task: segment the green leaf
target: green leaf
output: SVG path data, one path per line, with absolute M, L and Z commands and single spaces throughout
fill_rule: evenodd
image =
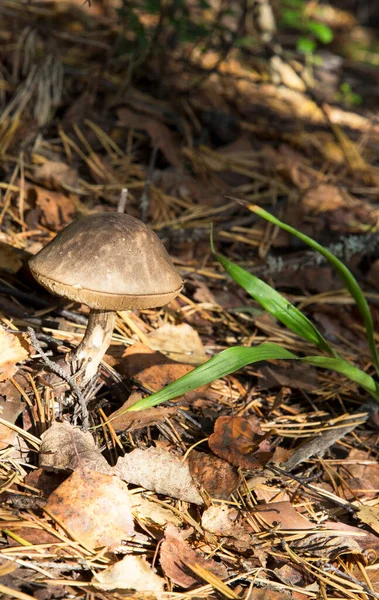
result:
M 326 44 L 330 43 L 333 39 L 333 32 L 330 27 L 318 21 L 310 20 L 307 23 L 307 30 L 313 34 L 321 43 Z
M 282 18 L 283 24 L 294 28 L 299 29 L 303 27 L 302 14 L 299 10 L 293 9 L 285 9 L 282 14 Z
M 298 360 L 314 366 L 336 371 L 346 376 L 352 381 L 365 389 L 379 403 L 379 387 L 372 377 L 341 359 L 318 356 L 312 356 L 301 358 L 289 351 L 274 343 L 264 343 L 253 348 L 240 346 L 229 348 L 223 351 L 192 371 L 152 395 L 137 402 L 125 412 L 143 410 L 173 399 L 177 397 L 236 371 L 250 364 L 266 360 L 278 359 L 283 360 Z
M 377 400 L 379 401 L 379 386 L 372 377 L 368 375 L 363 371 L 357 368 L 346 361 L 340 359 L 318 356 L 306 357 L 299 359 L 306 363 L 316 367 L 321 367 L 341 373 L 355 383 L 359 385 Z
M 133 411 L 140 410 L 155 406 L 184 394 L 197 388 L 210 383 L 215 380 L 234 372 L 248 364 L 271 359 L 282 359 L 297 358 L 295 355 L 278 345 L 269 343 L 266 343 L 252 348 L 248 347 L 235 347 L 229 348 L 223 351 L 195 369 L 149 397 L 140 400 L 132 406 L 129 410 Z
M 315 41 L 312 39 L 305 37 L 299 37 L 296 44 L 297 50 L 298 52 L 304 54 L 313 54 L 315 50 L 317 45 Z
M 332 355 L 337 356 L 335 352 L 308 318 L 283 296 L 273 288 L 255 276 L 231 261 L 221 255 L 216 254 L 217 259 L 222 265 L 228 274 L 242 287 L 268 312 L 289 329 L 306 340 L 314 344 L 319 348 Z
M 270 213 L 259 207 L 250 203 L 247 208 L 273 224 L 294 235 L 300 239 L 309 246 L 321 254 L 334 268 L 339 274 L 343 280 L 346 287 L 354 299 L 363 319 L 366 331 L 366 335 L 371 355 L 372 361 L 378 375 L 379 375 L 379 359 L 374 336 L 374 328 L 372 316 L 366 299 L 356 279 L 346 266 L 336 257 L 322 246 L 311 238 L 292 227 L 284 223 L 275 217 Z

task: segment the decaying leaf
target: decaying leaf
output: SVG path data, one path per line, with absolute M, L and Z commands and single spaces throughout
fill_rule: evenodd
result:
M 133 494 L 131 497 L 131 507 L 132 513 L 137 520 L 147 526 L 151 526 L 159 528 L 164 528 L 169 522 L 177 526 L 181 524 L 181 520 L 172 510 L 145 498 L 138 494 Z
M 191 548 L 189 544 L 185 541 L 186 533 L 181 532 L 172 525 L 168 525 L 165 532 L 165 537 L 160 549 L 160 562 L 164 572 L 173 582 L 187 589 L 196 584 L 198 584 L 199 580 L 188 567 L 188 565 L 199 565 L 214 574 L 221 579 L 227 577 L 227 570 L 221 563 L 217 563 L 212 559 L 207 560 L 203 555 Z
M 158 329 L 149 334 L 147 337 L 152 348 L 163 353 L 168 357 L 177 362 L 185 363 L 193 365 L 200 365 L 208 359 L 199 335 L 195 329 L 186 323 L 178 325 L 173 325 L 166 323 Z
M 143 556 L 127 555 L 120 561 L 101 571 L 93 578 L 91 583 L 97 588 L 104 590 L 121 589 L 128 589 L 143 592 L 159 592 L 163 591 L 165 580 L 156 574 Z
M 188 461 L 190 472 L 195 481 L 204 488 L 204 489 L 211 497 L 221 499 L 227 500 L 239 484 L 240 478 L 235 468 L 227 462 L 215 456 L 195 451 L 193 451 L 189 454 Z
M 272 455 L 269 449 L 267 438 L 271 436 L 271 433 L 264 433 L 259 426 L 258 420 L 254 417 L 244 417 L 222 416 L 215 421 L 214 432 L 209 438 L 208 442 L 210 447 L 215 454 L 236 466 L 246 469 L 256 469 L 261 468 L 268 462 Z
M 18 417 L 22 412 L 25 405 L 24 401 L 21 398 L 20 394 L 10 381 L 4 383 L 0 383 L 0 417 L 2 419 L 10 424 L 15 424 Z M 0 451 L 11 445 L 15 444 L 17 438 L 17 434 L 12 428 L 7 426 L 6 424 L 0 423 Z
M 142 394 L 138 392 L 133 392 L 123 406 L 109 416 L 108 418 L 112 423 L 113 428 L 117 431 L 132 431 L 153 425 L 162 422 L 168 417 L 177 412 L 177 408 L 175 406 L 171 407 L 160 406 L 134 412 L 132 411 L 126 412 L 126 410 L 131 404 L 132 399 L 135 403 L 142 398 Z
M 11 378 L 18 371 L 17 363 L 21 363 L 27 359 L 29 355 L 27 348 L 29 347 L 23 334 L 7 332 L 3 327 L 0 327 L 0 381 L 4 381 Z
M 66 528 L 72 536 L 87 548 L 94 549 L 100 547 L 106 547 L 113 549 L 120 545 L 121 541 L 132 536 L 134 531 L 130 494 L 126 485 L 118 477 L 88 470 L 81 466 L 52 493 L 45 508 L 47 512 Z
M 78 466 L 85 467 L 90 470 L 111 474 L 112 470 L 100 451 L 96 446 L 95 442 L 90 432 L 84 432 L 66 422 L 60 423 L 54 422 L 50 428 L 41 436 L 42 441 L 39 459 L 39 466 L 45 469 L 74 471 Z
M 357 514 L 359 519 L 364 523 L 368 525 L 379 535 L 379 506 L 360 505 Z
M 35 179 L 43 185 L 45 185 L 51 188 L 59 188 L 67 186 L 71 188 L 76 188 L 78 185 L 78 179 L 79 179 L 77 171 L 66 163 L 58 161 L 45 160 L 42 164 L 35 166 L 34 173 Z
M 72 221 L 75 217 L 75 206 L 69 195 L 61 192 L 53 191 L 35 185 L 28 190 L 28 199 L 31 204 L 35 206 L 40 213 L 40 218 L 41 224 L 57 232 Z
M 173 456 L 163 449 L 157 448 L 150 448 L 146 450 L 142 450 L 137 448 L 127 455 L 119 459 L 114 469 L 121 478 L 128 482 L 162 494 L 196 504 L 201 505 L 203 501 L 190 474 L 189 467 L 187 462 L 183 463 L 181 459 Z
M 166 125 L 142 113 L 136 113 L 126 107 L 121 107 L 117 112 L 119 120 L 124 124 L 137 129 L 145 130 L 151 139 L 153 146 L 157 146 L 164 155 L 168 162 L 181 171 L 183 168 L 181 157 L 181 150 L 176 141 L 173 135 Z
M 0 271 L 4 271 L 15 274 L 20 270 L 24 263 L 30 258 L 30 254 L 22 250 L 4 242 L 0 242 Z
M 267 526 L 271 527 L 278 526 L 280 529 L 293 530 L 313 529 L 317 526 L 298 512 L 293 506 L 291 502 L 284 501 L 282 502 L 273 502 L 255 507 L 250 516 L 250 522 L 258 524 L 257 531 L 261 530 L 262 526 L 267 528 Z
M 217 536 L 221 536 L 223 545 L 233 548 L 241 552 L 245 552 L 252 549 L 255 545 L 258 549 L 259 543 L 252 530 L 241 518 L 238 510 L 229 507 L 225 505 L 214 505 L 205 510 L 202 516 L 202 527 L 208 532 Z M 265 560 L 263 556 L 263 565 Z M 218 543 L 221 541 L 218 538 Z

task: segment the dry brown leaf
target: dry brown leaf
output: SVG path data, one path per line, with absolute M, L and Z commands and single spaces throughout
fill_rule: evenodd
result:
M 222 416 L 215 421 L 214 432 L 209 438 L 208 442 L 210 447 L 215 454 L 236 466 L 246 469 L 257 469 L 261 468 L 268 462 L 272 455 L 267 440 L 271 433 L 265 433 L 261 430 L 258 420 L 254 417 L 244 417 Z
M 263 376 L 258 379 L 258 389 L 262 390 L 274 388 L 280 386 L 287 386 L 291 388 L 299 389 L 307 391 L 314 391 L 319 388 L 320 385 L 317 370 L 309 365 L 296 365 L 296 364 L 289 367 L 278 365 L 274 368 L 268 365 L 264 365 L 259 368 L 259 373 Z M 292 282 L 293 280 L 293 273 L 292 275 Z
M 143 556 L 127 555 L 120 561 L 101 571 L 94 576 L 91 582 L 95 587 L 103 590 L 122 589 L 127 589 L 145 592 L 159 593 L 164 590 L 165 580 L 157 575 Z
M 100 472 L 111 474 L 112 470 L 98 448 L 96 447 L 95 442 L 90 432 L 84 432 L 66 422 L 60 423 L 54 422 L 50 428 L 41 436 L 42 442 L 40 450 L 39 462 L 39 466 L 45 469 L 74 471 L 78 466 Z
M 78 187 L 78 181 L 79 179 L 77 171 L 64 162 L 46 160 L 41 164 L 36 166 L 34 170 L 34 177 L 42 186 L 46 186 L 49 188 L 59 188 L 67 186 L 73 188 Z
M 134 532 L 134 526 L 131 508 L 131 498 L 126 484 L 115 476 L 92 471 L 86 468 L 80 467 L 53 492 L 49 498 L 45 508 L 49 514 L 56 518 L 70 533 L 77 540 L 87 548 L 94 549 L 100 547 L 106 547 L 113 549 L 120 545 L 121 541 L 132 536 Z
M 117 371 L 126 376 L 135 378 L 139 383 L 152 392 L 157 391 L 194 369 L 193 365 L 178 363 L 169 358 L 160 352 L 156 352 L 144 344 L 138 342 L 125 351 L 117 367 Z M 210 386 L 204 385 L 186 394 L 181 398 L 192 402 L 203 396 L 205 391 Z M 134 403 L 136 399 L 129 399 L 124 405 L 125 409 Z
M 131 506 L 132 513 L 137 520 L 145 525 L 145 526 L 163 528 L 169 523 L 176 525 L 181 525 L 181 519 L 172 512 L 168 507 L 166 508 L 155 502 L 136 494 L 132 494 L 131 498 L 132 508 Z
M 204 488 L 204 489 L 211 497 L 221 499 L 227 500 L 239 484 L 240 478 L 235 468 L 227 462 L 215 456 L 195 451 L 193 451 L 189 454 L 188 461 L 190 472 L 195 481 Z
M 17 273 L 30 257 L 29 253 L 22 250 L 4 242 L 0 242 L 0 270 L 3 271 L 14 274 Z
M 203 528 L 208 532 L 221 537 L 223 546 L 230 547 L 235 549 L 240 552 L 244 552 L 254 549 L 254 554 L 259 545 L 259 541 L 255 537 L 251 527 L 241 520 L 238 510 L 229 507 L 225 505 L 211 506 L 203 512 L 201 523 Z M 257 551 L 257 554 L 263 567 L 265 563 L 266 557 L 263 551 Z M 220 543 L 221 539 L 216 541 Z
M 280 529 L 291 530 L 313 529 L 317 526 L 311 522 L 297 511 L 290 502 L 284 501 L 282 502 L 274 502 L 264 505 L 254 507 L 254 511 L 250 514 L 251 520 L 255 521 L 259 524 L 267 525 L 271 527 L 278 526 Z
M 21 396 L 10 382 L 0 384 L 0 418 L 10 424 L 15 424 L 18 417 L 23 411 L 25 404 L 21 399 Z M 16 444 L 18 434 L 10 427 L 4 424 L 0 423 L 0 452 L 9 446 Z M 10 395 L 6 391 L 13 387 L 15 394 Z M 7 454 L 7 455 L 9 459 L 9 454 Z
M 305 211 L 317 214 L 324 212 L 331 212 L 344 207 L 346 202 L 346 195 L 337 186 L 330 184 L 320 184 L 311 188 L 302 196 L 302 205 Z
M 349 525 L 342 522 L 328 521 L 323 523 L 323 527 L 328 530 L 335 530 L 347 533 L 345 537 L 350 536 L 356 540 L 362 550 L 368 555 L 379 555 L 379 536 L 371 532 L 358 527 Z
M 221 579 L 227 577 L 227 572 L 225 567 L 220 563 L 216 563 L 213 559 L 206 560 L 204 556 L 190 547 L 190 546 L 185 540 L 185 532 L 181 532 L 172 525 L 168 525 L 165 532 L 165 538 L 160 547 L 160 562 L 165 575 L 169 577 L 175 583 L 187 589 L 194 585 L 198 584 L 199 580 L 190 570 L 187 565 L 199 565 L 211 572 Z
M 162 494 L 196 504 L 201 505 L 203 501 L 190 474 L 188 463 L 172 455 L 168 452 L 159 448 L 150 448 L 146 450 L 136 449 L 127 455 L 118 459 L 117 463 L 114 469 L 121 478 L 128 482 Z
M 360 505 L 357 511 L 357 515 L 360 520 L 364 523 L 368 525 L 379 535 L 379 506 Z
M 123 406 L 109 416 L 108 419 L 112 422 L 112 426 L 116 432 L 123 431 L 132 431 L 156 424 L 162 422 L 168 417 L 177 412 L 177 408 L 175 406 L 171 407 L 154 407 L 139 411 L 133 411 L 125 412 L 128 407 L 142 398 L 142 394 L 138 392 L 133 392 Z
M 47 544 L 56 544 L 60 542 L 60 538 L 45 530 L 39 527 L 26 526 L 16 527 L 14 526 L 9 528 L 11 532 L 23 540 L 27 541 L 30 545 Z M 15 539 L 9 536 L 8 543 L 10 547 L 15 546 L 19 546 L 20 542 Z
M 199 335 L 195 329 L 186 323 L 178 325 L 173 325 L 166 323 L 158 329 L 154 331 L 147 336 L 149 343 L 154 350 L 161 352 L 174 361 L 194 365 L 200 365 L 208 359 Z
M 14 376 L 18 369 L 17 364 L 26 360 L 29 356 L 28 350 L 29 346 L 23 334 L 19 333 L 12 333 L 7 331 L 2 327 L 0 327 L 0 381 L 4 381 Z
M 60 192 L 52 191 L 35 185 L 28 190 L 28 199 L 40 212 L 40 220 L 41 224 L 55 231 L 59 231 L 75 218 L 75 205 L 69 196 Z
M 140 113 L 136 113 L 126 107 L 118 108 L 117 114 L 118 118 L 123 124 L 136 129 L 142 129 L 149 135 L 153 146 L 157 146 L 162 152 L 169 163 L 176 168 L 182 170 L 183 166 L 181 156 L 182 152 L 173 135 L 167 126 L 150 117 Z

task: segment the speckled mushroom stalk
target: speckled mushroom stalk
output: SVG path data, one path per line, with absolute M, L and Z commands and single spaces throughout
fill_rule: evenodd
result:
M 87 327 L 83 338 L 74 353 L 72 360 L 72 369 L 74 373 L 80 372 L 79 384 L 83 385 L 95 376 L 102 359 L 111 343 L 115 323 L 116 313 L 112 311 L 91 310 L 88 317 Z
M 52 293 L 86 305 L 91 309 L 85 334 L 73 356 L 72 363 L 74 373 L 80 372 L 78 384 L 84 385 L 96 374 L 100 363 L 111 341 L 117 311 L 164 306 L 180 293 L 183 283 L 161 241 L 144 223 L 129 215 L 117 213 L 96 213 L 80 219 L 70 224 L 30 260 L 29 265 L 32 273 L 38 282 Z

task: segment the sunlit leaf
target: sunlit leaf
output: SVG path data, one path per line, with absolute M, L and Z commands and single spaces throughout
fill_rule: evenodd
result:
M 127 410 L 136 411 L 152 407 L 173 399 L 236 371 L 250 364 L 262 361 L 278 359 L 283 360 L 299 360 L 317 367 L 321 367 L 339 372 L 361 386 L 374 398 L 379 402 L 379 387 L 372 377 L 341 359 L 317 356 L 313 356 L 301 358 L 289 351 L 276 344 L 270 343 L 264 343 L 258 346 L 250 347 L 239 346 L 226 349 L 203 364 L 161 390 L 139 401 Z
M 356 279 L 346 266 L 336 257 L 329 251 L 314 240 L 296 229 L 284 223 L 268 212 L 256 205 L 248 203 L 247 208 L 275 225 L 299 238 L 305 243 L 325 257 L 327 261 L 331 264 L 341 277 L 351 295 L 354 299 L 363 319 L 366 331 L 366 336 L 370 350 L 372 361 L 378 374 L 379 374 L 379 359 L 374 336 L 374 329 L 372 316 L 366 299 Z
M 329 354 L 336 356 L 334 351 L 309 319 L 283 296 L 273 288 L 255 276 L 231 261 L 222 255 L 216 254 L 217 258 L 229 275 L 242 287 L 268 312 L 289 329 L 306 340 L 312 343 Z

